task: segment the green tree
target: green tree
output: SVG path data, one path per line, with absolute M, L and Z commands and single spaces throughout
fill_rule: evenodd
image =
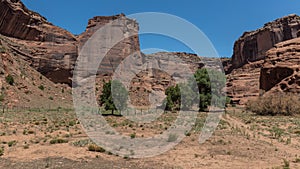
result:
M 166 89 L 165 93 L 166 97 L 166 110 L 171 110 L 169 111 L 178 110 L 180 107 L 179 108 L 181 97 L 179 86 L 180 85 L 175 85 L 177 86 L 172 86 Z
M 207 69 L 198 69 L 194 75 L 194 79 L 195 77 L 196 84 L 192 84 L 197 86 L 199 90 L 199 94 L 200 100 L 199 107 L 200 111 L 203 111 L 207 109 L 210 103 L 212 97 L 211 96 L 211 85 L 209 75 L 207 71 Z
M 123 87 L 122 83 L 116 80 L 112 81 L 112 94 L 114 103 L 116 108 L 120 111 L 122 111 L 126 109 L 127 108 L 128 92 L 124 86 Z
M 195 73 L 194 77 L 198 86 L 200 97 L 200 102 L 199 107 L 200 111 L 204 111 L 205 110 L 211 105 L 222 108 L 226 103 L 228 100 L 227 98 L 224 90 L 226 82 L 226 77 L 224 73 L 223 72 L 212 69 L 200 69 Z
M 196 91 L 192 90 L 191 86 L 187 84 L 181 83 L 174 86 L 168 87 L 165 93 L 167 97 L 166 98 L 166 110 L 171 110 L 169 111 L 178 110 L 181 108 L 184 110 L 188 110 L 192 108 L 193 105 L 197 99 L 197 95 Z
M 189 79 L 187 84 L 181 84 L 174 86 L 169 87 L 165 92 L 166 96 L 166 110 L 178 110 L 180 107 L 180 103 L 182 109 L 190 109 L 196 101 L 199 101 L 199 111 L 205 111 L 211 103 L 215 106 L 222 107 L 224 106 L 227 99 L 223 90 L 225 86 L 226 79 L 225 74 L 219 71 L 214 70 L 210 69 L 198 69 L 194 75 L 194 79 Z M 196 91 L 197 87 L 199 91 Z
M 102 94 L 100 96 L 100 106 L 104 106 L 105 110 L 110 110 L 112 111 L 112 115 L 114 115 L 114 111 L 118 109 L 117 108 L 121 111 L 125 109 L 127 106 L 128 93 L 125 87 L 119 81 L 113 80 L 115 81 L 110 81 L 106 83 L 104 83 Z

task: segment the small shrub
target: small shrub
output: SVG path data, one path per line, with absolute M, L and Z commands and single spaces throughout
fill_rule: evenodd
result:
M 8 76 L 7 75 L 5 79 L 8 84 L 13 85 L 14 84 L 14 80 L 13 76 L 9 75 Z
M 54 140 L 50 140 L 50 144 L 57 144 L 68 143 L 68 140 L 60 139 L 52 139 Z
M 104 152 L 107 151 L 103 148 L 95 144 L 91 144 L 88 146 L 88 150 L 94 152 Z
M 53 100 L 55 99 L 51 96 L 47 99 L 52 100 Z
M 130 135 L 131 139 L 133 139 L 137 136 L 135 135 L 137 134 L 133 133 Z
M 280 128 L 276 127 L 272 127 L 274 128 L 270 129 L 270 132 L 273 137 L 273 138 L 277 139 L 281 138 L 284 133 L 284 130 Z
M 69 121 L 69 126 L 75 126 L 76 125 L 76 121 Z
M 291 115 L 300 114 L 300 101 L 299 96 L 295 95 L 296 94 L 284 93 L 280 93 L 276 94 L 259 97 L 258 99 L 249 101 L 246 105 L 246 109 L 255 113 L 259 115 L 273 115 L 271 116 L 278 115 Z
M 7 143 L 9 147 L 11 147 L 15 145 L 16 145 L 17 141 L 13 140 L 15 141 L 10 141 Z
M 284 160 L 283 163 L 284 161 L 283 168 L 284 169 L 290 169 L 290 165 L 289 160 L 288 162 L 285 158 Z
M 43 91 L 45 90 L 43 89 L 45 89 L 43 85 L 40 85 L 38 88 Z
M 0 147 L 0 156 L 4 155 L 4 147 Z
M 92 142 L 90 141 L 92 140 L 86 139 L 84 140 L 80 140 L 73 142 L 73 146 L 80 147 L 84 147 Z

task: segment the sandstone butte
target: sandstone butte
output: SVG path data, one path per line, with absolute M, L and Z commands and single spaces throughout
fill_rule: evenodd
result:
M 20 0 L 0 1 L 0 20 L 1 48 L 5 50 L 1 51 L 1 63 L 0 87 L 5 86 L 5 76 L 12 74 L 17 80 L 17 84 L 7 91 L 0 92 L 10 92 L 7 102 L 12 104 L 29 103 L 34 102 L 34 97 L 22 93 L 27 93 L 37 87 L 27 81 L 25 84 L 24 78 L 38 83 L 38 78 L 30 78 L 42 76 L 47 80 L 42 83 L 52 88 L 70 90 L 73 72 L 78 55 L 85 42 L 100 28 L 106 24 L 116 19 L 120 20 L 118 27 L 124 34 L 124 39 L 116 45 L 107 53 L 100 66 L 101 71 L 98 72 L 96 80 L 97 88 L 101 91 L 103 79 L 108 80 L 119 64 L 129 55 L 134 55 L 135 63 L 131 68 L 141 72 L 132 79 L 130 91 L 133 103 L 137 106 L 144 106 L 148 104 L 149 91 L 154 91 L 163 96 L 165 88 L 173 85 L 178 74 L 169 75 L 162 71 L 150 69 L 144 70 L 141 65 L 150 61 L 154 63 L 160 68 L 164 68 L 164 62 L 168 62 L 173 70 L 177 70 L 176 59 L 170 61 L 169 58 L 177 57 L 184 61 L 184 64 L 194 71 L 205 66 L 197 55 L 185 53 L 158 53 L 149 55 L 141 54 L 138 34 L 139 26 L 136 21 L 128 18 L 123 14 L 112 16 L 97 16 L 89 20 L 85 31 L 79 35 L 75 35 L 50 23 L 41 15 L 26 8 Z M 235 42 L 233 55 L 231 59 L 224 59 L 223 63 L 227 76 L 227 92 L 233 103 L 245 104 L 248 99 L 256 97 L 263 93 L 273 91 L 300 92 L 299 86 L 300 38 L 300 17 L 296 15 L 290 15 L 266 24 L 260 29 L 250 32 L 246 32 Z M 71 101 L 70 96 L 57 95 L 58 99 Z M 48 97 L 51 93 L 47 95 L 40 94 L 35 100 L 40 100 L 44 97 Z M 134 36 L 126 37 L 130 33 Z M 23 75 L 26 69 L 27 74 Z

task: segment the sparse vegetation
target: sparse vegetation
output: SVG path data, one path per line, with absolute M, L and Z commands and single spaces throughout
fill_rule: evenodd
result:
M 278 115 L 291 115 L 300 114 L 300 99 L 298 95 L 286 93 L 277 93 L 277 94 L 259 97 L 258 99 L 249 101 L 248 102 L 246 106 L 246 109 L 255 113 L 259 115 L 273 115 L 271 116 Z
M 37 87 L 39 88 L 39 89 L 43 91 L 44 91 L 45 87 L 42 85 L 41 85 Z
M 14 83 L 14 79 L 12 75 L 7 75 L 5 78 L 6 82 L 10 85 L 14 85 L 15 81 Z
M 136 137 L 136 133 L 132 133 L 130 136 L 132 140 L 133 139 Z
M 0 147 L 0 156 L 4 155 L 4 147 L 2 147 L 4 146 Z
M 290 164 L 288 160 L 284 159 L 283 164 L 284 162 L 283 167 L 283 169 L 290 169 Z
M 17 141 L 13 140 L 14 141 L 10 141 L 7 143 L 8 147 L 11 147 L 17 144 Z
M 58 138 L 59 139 L 54 139 L 50 140 L 50 144 L 57 144 L 68 143 L 68 140 L 66 140 Z
M 80 140 L 73 142 L 73 145 L 77 147 L 84 147 L 90 144 L 91 142 L 91 140 L 89 139 L 83 139 L 85 140 Z

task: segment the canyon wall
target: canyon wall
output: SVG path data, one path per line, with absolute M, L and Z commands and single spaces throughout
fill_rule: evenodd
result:
M 20 0 L 0 0 L 0 33 L 6 36 L 13 37 L 25 40 L 43 41 L 58 42 L 71 41 L 76 39 L 72 34 L 65 30 L 61 28 L 55 26 L 50 23 L 43 17 L 37 13 L 32 11 L 28 10 Z
M 295 39 L 289 40 L 275 45 L 275 47 L 270 50 L 266 53 L 266 57 L 265 61 L 261 70 L 260 83 L 260 89 L 266 92 L 273 91 L 279 91 L 296 93 L 300 93 L 300 37 Z
M 118 26 L 123 33 L 124 36 L 130 32 L 135 36 L 125 38 L 113 47 L 110 50 L 102 62 L 100 66 L 101 73 L 106 74 L 111 74 L 120 62 L 127 56 L 136 52 L 141 56 L 140 52 L 138 33 L 139 26 L 134 20 L 127 18 L 123 14 L 112 16 L 98 16 L 91 19 L 89 21 L 85 32 L 76 37 L 69 32 L 50 23 L 43 17 L 37 13 L 27 9 L 21 1 L 17 0 L 0 0 L 0 34 L 4 35 L 3 39 L 3 43 L 9 47 L 9 52 L 27 61 L 30 65 L 55 83 L 65 83 L 71 85 L 72 81 L 73 72 L 80 49 L 89 38 L 99 29 L 106 24 L 118 19 L 120 22 Z
M 275 44 L 291 39 L 295 38 L 299 36 L 300 24 L 300 17 L 296 15 L 290 15 L 285 17 L 284 17 L 268 23 L 264 25 L 264 27 L 255 31 L 250 32 L 246 32 L 235 42 L 234 47 L 234 51 L 232 59 L 232 63 L 234 68 L 240 67 L 247 63 L 259 60 L 264 59 L 268 50 L 272 48 Z
M 225 70 L 227 70 L 227 95 L 231 98 L 233 103 L 245 105 L 249 99 L 253 99 L 270 91 L 299 92 L 299 80 L 299 76 L 296 71 L 299 70 L 299 38 L 300 22 L 300 17 L 296 15 L 290 15 L 265 24 L 264 27 L 252 32 L 247 32 L 235 42 L 234 49 L 234 53 L 229 65 L 225 66 Z
M 121 39 L 118 43 L 113 46 L 112 48 L 108 49 L 108 53 L 104 57 L 100 65 L 98 74 L 107 75 L 111 75 L 122 61 L 128 56 L 132 54 L 138 55 L 136 57 L 141 57 L 139 38 L 138 34 L 139 26 L 135 20 L 127 18 L 124 14 L 120 14 L 113 16 L 97 16 L 89 20 L 85 32 L 78 36 L 78 41 L 79 51 L 87 41 L 91 37 L 93 36 L 95 32 L 102 28 L 106 25 L 105 29 L 109 29 L 107 33 L 108 36 L 104 35 L 101 39 L 103 39 L 102 46 L 107 46 L 103 43 L 109 43 L 113 41 L 114 36 Z M 113 28 L 111 27 L 118 28 L 112 33 Z M 107 40 L 107 37 L 112 38 Z M 128 37 L 127 35 L 133 35 Z

